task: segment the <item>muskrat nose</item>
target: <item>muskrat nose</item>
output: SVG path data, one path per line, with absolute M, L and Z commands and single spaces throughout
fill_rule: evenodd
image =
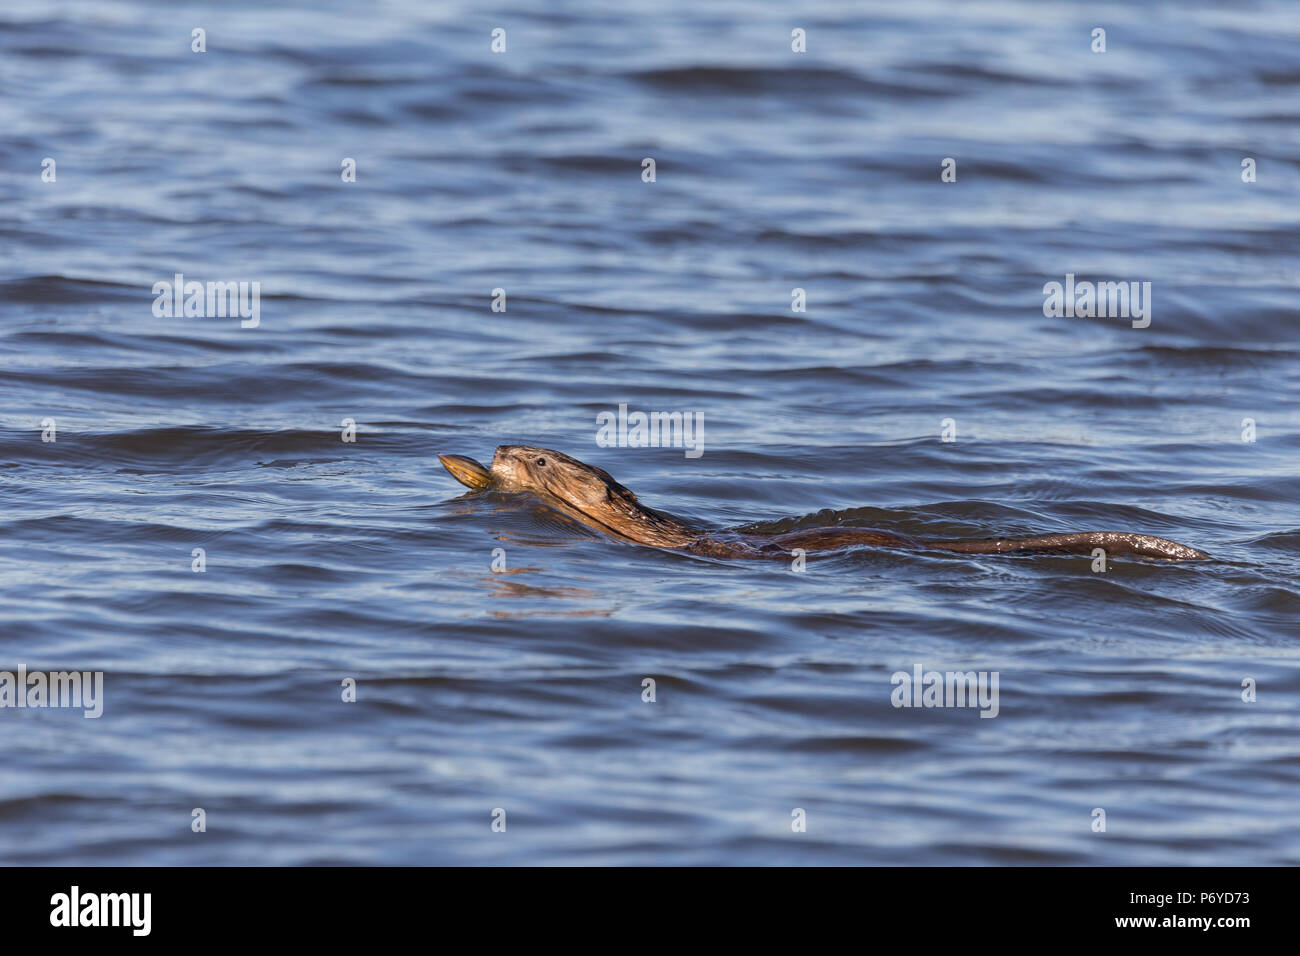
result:
M 497 447 L 494 453 L 493 462 L 494 466 L 504 460 L 511 458 L 514 454 L 521 446 L 516 446 L 502 445 Z

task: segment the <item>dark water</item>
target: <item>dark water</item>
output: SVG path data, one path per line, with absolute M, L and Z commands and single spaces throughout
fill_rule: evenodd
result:
M 10 3 L 0 13 L 0 669 L 105 671 L 104 712 L 0 709 L 0 860 L 10 863 L 658 863 L 1300 864 L 1300 520 L 1297 516 L 1300 119 L 1300 9 L 1294 4 L 807 4 L 468 4 Z M 1154 533 L 1210 551 L 1216 563 L 1172 565 L 1117 559 L 1097 574 L 1086 557 L 969 557 L 863 549 L 789 566 L 704 560 L 599 539 L 509 495 L 463 495 L 434 457 L 521 442 L 556 448 L 605 468 L 649 503 L 708 527 L 861 524 L 913 535 L 954 537 L 1108 529 Z M 1000 713 L 892 707 L 890 675 L 916 667 L 1000 673 Z M 1149 328 L 1121 318 L 1045 318 L 1043 285 L 1066 276 L 1152 284 Z M 617 406 L 703 415 L 705 451 L 598 447 L 595 418 Z M 260 325 L 222 317 L 154 317 L 154 282 L 259 281 Z M 1094 26 L 1107 28 L 1107 52 L 1089 50 Z M 939 181 L 943 158 L 957 159 L 957 182 Z M 807 30 L 807 54 L 790 51 L 794 27 Z M 190 52 L 192 28 L 206 29 L 207 52 Z M 507 52 L 490 51 L 493 28 L 507 29 Z

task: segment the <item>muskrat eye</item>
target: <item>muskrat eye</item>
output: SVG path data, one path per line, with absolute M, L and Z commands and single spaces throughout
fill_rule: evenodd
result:
M 543 456 L 536 459 L 536 464 L 539 466 L 546 466 L 546 460 Z

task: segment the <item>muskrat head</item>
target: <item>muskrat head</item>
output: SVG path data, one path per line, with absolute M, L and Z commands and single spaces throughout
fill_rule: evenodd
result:
M 498 490 L 536 492 L 549 495 L 585 512 L 598 508 L 608 508 L 612 499 L 625 498 L 635 500 L 634 496 L 605 472 L 554 450 L 530 446 L 498 446 L 491 467 L 491 474 Z
M 547 497 L 557 509 L 589 526 L 626 540 L 662 547 L 682 547 L 692 542 L 696 536 L 674 518 L 639 505 L 635 495 L 602 470 L 550 449 L 530 446 L 501 446 L 496 449 L 490 471 L 490 485 L 500 492 L 529 492 Z

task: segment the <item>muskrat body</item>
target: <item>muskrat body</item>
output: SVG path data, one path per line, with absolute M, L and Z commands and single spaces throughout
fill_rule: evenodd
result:
M 640 505 L 635 495 L 604 471 L 553 450 L 530 446 L 499 446 L 490 469 L 469 458 L 455 455 L 440 456 L 440 461 L 455 478 L 469 488 L 532 493 L 563 514 L 614 538 L 639 544 L 719 558 L 782 558 L 794 551 L 825 552 L 861 546 L 934 550 L 966 554 L 1048 553 L 1089 554 L 1099 547 L 1109 555 L 1122 554 L 1171 560 L 1209 560 L 1207 553 L 1163 538 L 1130 532 L 1084 532 L 1027 537 L 948 541 L 926 540 L 863 527 L 843 526 L 807 529 L 772 535 L 728 531 L 704 532 L 692 529 L 671 516 Z

